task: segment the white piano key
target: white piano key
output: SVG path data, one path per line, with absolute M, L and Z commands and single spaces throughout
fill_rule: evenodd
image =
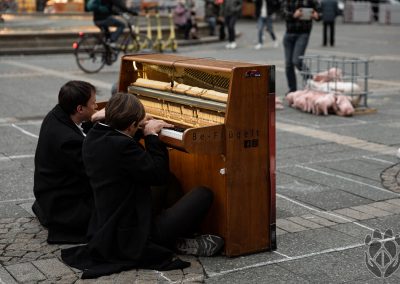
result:
M 170 137 L 177 140 L 182 140 L 183 138 L 183 132 L 180 132 L 169 129 L 162 129 L 160 134 L 164 136 Z

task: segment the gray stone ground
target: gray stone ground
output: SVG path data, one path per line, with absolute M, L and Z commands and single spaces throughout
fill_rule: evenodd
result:
M 209 258 L 181 257 L 192 262 L 191 267 L 182 271 L 165 272 L 133 270 L 93 280 L 79 280 L 80 272 L 65 265 L 60 261 L 60 246 L 47 244 L 45 231 L 31 215 L 33 171 L 33 155 L 42 118 L 55 103 L 59 87 L 69 79 L 89 80 L 99 88 L 98 100 L 108 99 L 112 83 L 117 80 L 119 69 L 117 64 L 92 75 L 84 74 L 77 68 L 72 55 L 14 56 L 0 58 L 0 283 L 232 283 L 400 283 L 400 269 L 385 279 L 376 278 L 366 267 L 365 260 L 367 249 L 364 239 L 376 229 L 383 231 L 391 228 L 396 235 L 400 230 L 399 161 L 395 154 L 400 145 L 399 101 L 400 89 L 400 31 L 398 26 L 344 24 L 339 21 L 337 27 L 337 45 L 333 48 L 321 48 L 321 24 L 315 24 L 307 53 L 365 58 L 371 59 L 369 87 L 373 93 L 368 96 L 368 105 L 377 112 L 345 118 L 336 116 L 313 116 L 287 107 L 276 114 L 277 149 L 277 207 L 278 249 L 273 252 L 266 252 L 233 258 L 221 256 Z M 242 33 L 236 50 L 224 50 L 224 43 L 181 48 L 179 53 L 184 55 L 276 65 L 277 96 L 282 98 L 286 90 L 282 47 L 275 49 L 268 43 L 264 49 L 255 52 L 255 23 L 241 20 L 237 27 Z M 280 40 L 284 32 L 284 24 L 279 22 L 274 25 Z M 399 252 L 400 247 L 396 245 L 394 251 Z

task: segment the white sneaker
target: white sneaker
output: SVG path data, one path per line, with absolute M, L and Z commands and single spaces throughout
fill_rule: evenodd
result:
M 397 156 L 400 160 L 400 147 L 397 152 Z
M 218 253 L 222 248 L 224 244 L 224 240 L 219 236 L 207 234 L 208 235 L 201 235 L 195 238 L 191 239 L 186 238 L 178 239 L 176 246 L 176 250 L 181 254 L 187 254 L 199 256 L 212 256 Z
M 255 45 L 254 49 L 259 50 L 262 48 L 262 44 L 258 43 L 259 44 Z
M 232 47 L 231 48 L 231 43 L 229 43 L 225 45 L 226 50 L 227 49 L 231 49 Z
M 276 39 L 273 43 L 273 47 L 276 48 L 280 47 L 279 46 L 279 43 Z
M 231 45 L 231 49 L 235 49 L 237 46 L 236 42 L 232 42 Z

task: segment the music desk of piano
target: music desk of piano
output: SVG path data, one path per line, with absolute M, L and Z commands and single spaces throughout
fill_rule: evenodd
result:
M 214 193 L 214 203 L 201 229 L 203 233 L 217 234 L 225 239 L 225 256 L 235 256 L 268 250 L 276 248 L 276 228 L 275 155 L 275 66 L 214 60 L 210 58 L 194 58 L 165 54 L 126 55 L 122 58 L 119 81 L 119 90 L 137 95 L 142 102 L 148 114 L 174 124 L 179 130 L 162 130 L 159 138 L 169 146 L 170 168 L 180 181 L 185 192 L 198 185 L 208 186 Z

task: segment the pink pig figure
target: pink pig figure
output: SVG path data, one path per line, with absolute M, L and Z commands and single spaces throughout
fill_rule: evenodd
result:
M 337 110 L 335 111 L 337 115 L 344 116 L 349 116 L 353 115 L 354 111 L 355 111 L 353 105 L 352 105 L 349 97 L 344 95 L 338 95 L 336 99 Z
M 309 90 L 297 90 L 299 91 L 290 92 L 285 96 L 285 100 L 287 101 L 289 106 L 292 106 L 294 102 L 295 98 L 300 96 L 304 93 L 308 91 Z
M 313 113 L 317 115 L 323 114 L 324 115 L 328 115 L 329 108 L 335 111 L 336 107 L 336 99 L 334 94 L 332 93 L 328 93 L 322 96 L 321 96 L 315 100 L 314 109 Z
M 321 72 L 318 73 L 313 76 L 313 80 L 319 82 L 339 81 L 343 80 L 342 79 L 342 70 L 339 68 L 333 67 L 329 69 L 329 70 Z

